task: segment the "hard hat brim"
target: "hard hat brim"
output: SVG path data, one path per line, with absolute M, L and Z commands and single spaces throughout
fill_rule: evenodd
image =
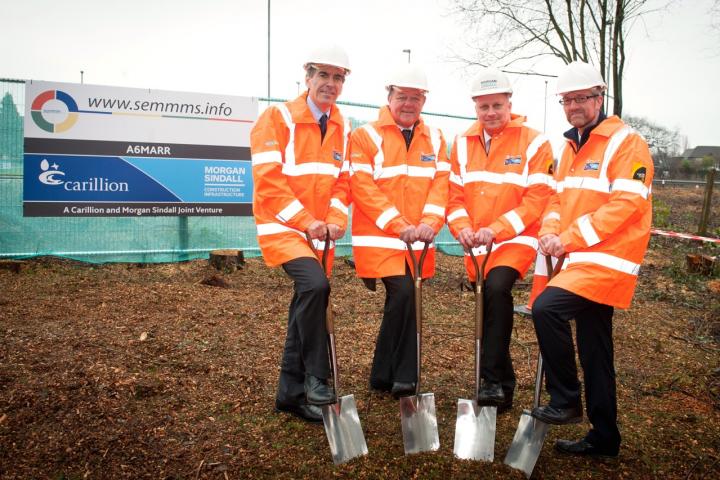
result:
M 303 65 L 303 69 L 306 70 L 310 67 L 313 66 L 328 66 L 336 68 L 343 69 L 344 70 L 346 75 L 349 75 L 351 72 L 351 70 L 345 66 L 341 65 L 333 64 L 325 62 L 308 62 Z
M 501 93 L 506 93 L 511 95 L 514 91 L 512 89 L 504 88 L 497 88 L 495 89 L 490 89 L 479 91 L 475 91 L 471 92 L 471 98 L 476 98 L 476 97 L 489 95 Z
M 424 86 L 414 85 L 402 85 L 390 84 L 386 86 L 386 88 L 389 92 L 394 88 L 401 90 L 405 89 L 409 89 L 418 90 L 424 93 L 428 93 L 430 91 L 428 90 Z
M 570 87 L 564 87 L 556 89 L 556 95 L 560 95 L 571 92 L 590 89 L 595 88 L 601 88 L 603 92 L 607 89 L 607 85 L 605 83 L 599 84 L 595 82 L 590 82 L 588 83 L 582 83 L 578 85 L 574 85 Z

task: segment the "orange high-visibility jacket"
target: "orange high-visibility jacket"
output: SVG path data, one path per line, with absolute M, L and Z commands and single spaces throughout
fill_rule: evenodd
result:
M 654 171 L 652 159 L 646 141 L 617 117 L 613 116 L 604 120 L 591 131 L 588 141 L 577 152 L 575 143 L 570 140 L 566 142 L 555 173 L 557 193 L 552 197 L 545 215 L 540 234 L 558 234 L 567 254 L 562 271 L 549 282 L 548 286 L 559 287 L 596 302 L 622 308 L 629 307 L 637 281 L 638 272 L 649 240 L 652 214 L 651 201 L 651 188 Z
M 441 131 L 425 124 L 421 118 L 414 128 L 414 134 L 408 151 L 402 133 L 393 119 L 388 107 L 384 106 L 379 113 L 379 119 L 355 130 L 352 134 L 348 151 L 350 162 L 351 177 L 350 181 L 353 200 L 352 237 L 353 251 L 358 276 L 362 278 L 377 278 L 405 274 L 406 261 L 412 265 L 405 243 L 399 239 L 400 232 L 407 226 L 416 226 L 422 222 L 430 226 L 437 234 L 443 225 L 448 191 L 448 180 L 450 165 L 447 159 L 446 144 Z M 422 273 L 423 279 L 434 275 L 434 244 L 430 245 Z M 425 244 L 421 242 L 414 242 L 413 249 L 417 259 Z
M 538 251 L 535 263 L 530 295 L 527 304 L 527 306 L 530 310 L 535 300 L 543 291 L 547 285 L 549 276 L 546 262 L 545 255 Z M 553 268 L 556 266 L 558 258 L 551 257 Z
M 334 104 L 331 109 L 325 137 L 321 144 L 320 128 L 306 102 L 307 92 L 295 100 L 267 107 L 251 131 L 251 148 L 254 186 L 253 199 L 253 210 L 257 228 L 258 242 L 267 265 L 276 266 L 300 257 L 315 257 L 307 243 L 304 232 L 314 220 L 320 220 L 346 228 L 349 202 L 349 164 L 344 160 L 349 126 Z M 324 246 L 324 241 L 314 241 L 316 247 L 320 252 Z M 331 266 L 335 245 L 331 245 L 329 260 Z
M 485 270 L 486 274 L 495 266 L 508 266 L 516 269 L 523 277 L 534 260 L 538 244 L 537 235 L 540 225 L 540 217 L 553 190 L 552 170 L 553 166 L 552 149 L 546 137 L 538 132 L 524 125 L 525 117 L 512 114 L 511 119 L 502 131 L 491 137 L 489 154 L 485 153 L 483 124 L 477 120 L 464 134 L 457 136 L 451 152 L 451 173 L 447 218 L 451 233 L 456 237 L 462 229 L 468 227 L 475 231 L 483 227 L 491 228 L 495 234 L 493 250 Z M 466 251 L 465 264 L 469 279 L 475 281 L 475 270 Z M 480 262 L 487 250 L 483 246 L 473 250 Z

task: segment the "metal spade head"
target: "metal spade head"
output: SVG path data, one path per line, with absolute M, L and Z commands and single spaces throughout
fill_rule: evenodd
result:
M 496 428 L 497 407 L 492 406 L 479 407 L 475 400 L 459 399 L 458 404 L 455 434 L 454 449 L 455 456 L 461 459 L 488 461 L 492 462 L 494 458 L 494 448 Z
M 347 395 L 339 398 L 337 403 L 322 406 L 323 421 L 333 461 L 337 465 L 348 461 L 359 456 L 366 455 L 368 451 L 358 414 L 355 400 L 353 395 Z
M 528 479 L 529 478 L 540 455 L 546 435 L 549 429 L 549 425 L 531 416 L 529 409 L 524 411 L 520 418 L 519 424 L 512 442 L 505 458 L 504 463 L 516 469 L 523 471 Z
M 400 404 L 401 422 L 405 454 L 410 454 L 428 451 L 436 451 L 439 447 L 439 439 L 435 405 L 434 393 L 425 393 L 400 398 Z

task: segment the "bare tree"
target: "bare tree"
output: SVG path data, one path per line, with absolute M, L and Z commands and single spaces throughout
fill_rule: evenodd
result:
M 672 157 L 679 155 L 683 150 L 683 144 L 685 139 L 678 130 L 673 130 L 653 122 L 645 117 L 626 115 L 623 120 L 641 134 L 647 142 L 656 165 L 660 170 L 665 170 L 669 169 L 668 160 Z
M 710 22 L 710 27 L 720 39 L 720 0 L 713 0 L 712 4 L 708 11 L 708 15 Z
M 626 115 L 623 120 L 631 126 L 645 138 L 652 153 L 665 152 L 670 155 L 676 155 L 681 153 L 683 138 L 680 132 L 655 123 L 645 117 Z
M 635 21 L 652 10 L 647 5 L 647 0 L 452 0 L 452 12 L 463 20 L 473 38 L 472 58 L 460 56 L 460 60 L 470 65 L 499 65 L 507 71 L 512 66 L 521 65 L 527 71 L 538 58 L 555 55 L 567 64 L 578 59 L 598 66 L 611 89 L 608 93 L 613 99 L 613 114 L 621 115 L 623 103 L 622 90 L 622 78 L 626 60 L 626 38 Z

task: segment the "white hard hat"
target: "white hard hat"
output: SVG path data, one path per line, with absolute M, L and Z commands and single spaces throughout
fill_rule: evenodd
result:
M 350 72 L 350 65 L 347 54 L 344 49 L 337 45 L 331 44 L 316 47 L 310 51 L 306 58 L 307 60 L 303 66 L 306 70 L 311 65 L 315 64 L 322 65 L 327 65 L 345 69 L 348 75 Z
M 418 65 L 406 63 L 408 64 L 402 64 L 398 67 L 389 75 L 386 87 L 389 91 L 393 86 L 403 88 L 410 88 L 422 90 L 426 92 L 429 92 L 427 77 L 424 70 Z
M 478 96 L 502 93 L 512 94 L 513 90 L 508 76 L 504 73 L 496 69 L 488 68 L 480 72 L 473 80 L 471 86 L 471 98 L 474 98 Z
M 558 76 L 556 92 L 558 95 L 568 92 L 587 89 L 594 87 L 600 87 L 604 90 L 606 85 L 599 71 L 589 64 L 581 61 L 575 61 L 566 65 Z

